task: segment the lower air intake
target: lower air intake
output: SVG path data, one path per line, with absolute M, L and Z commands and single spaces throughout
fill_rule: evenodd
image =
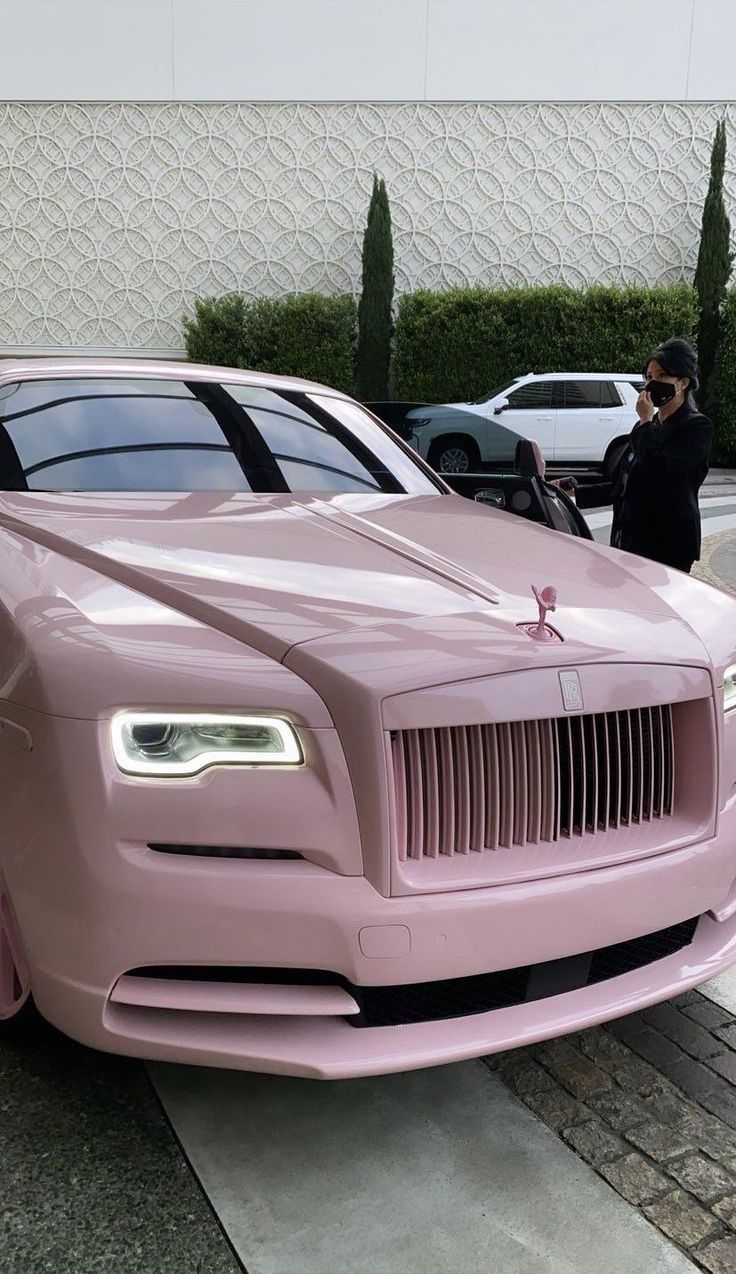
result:
M 122 979 L 128 1003 L 145 1002 L 132 994 L 136 986 L 151 980 L 161 985 L 186 982 L 187 992 L 211 984 L 234 987 L 312 988 L 315 997 L 318 988 L 342 988 L 351 1006 L 348 1010 L 328 1009 L 336 1016 L 343 1016 L 355 1028 L 407 1025 L 467 1016 L 533 1001 L 598 983 L 630 972 L 680 951 L 693 940 L 698 921 L 697 917 L 656 932 L 575 956 L 516 968 L 459 978 L 394 986 L 358 986 L 336 973 L 325 970 L 228 966 L 150 966 L 132 970 Z M 216 1012 L 216 1005 L 202 1004 Z M 268 1011 L 277 1013 L 278 1005 Z
M 692 941 L 698 920 L 694 918 L 666 929 L 578 956 L 491 973 L 433 982 L 389 987 L 350 987 L 351 993 L 359 1006 L 360 1014 L 347 1020 L 356 1027 L 396 1026 L 472 1015 L 536 1000 L 598 983 L 642 967 L 679 951 Z

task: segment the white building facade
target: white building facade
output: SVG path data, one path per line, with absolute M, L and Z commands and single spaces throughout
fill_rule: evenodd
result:
M 231 292 L 274 296 L 293 291 L 350 292 L 359 288 L 361 238 L 374 170 L 385 177 L 392 203 L 398 290 L 469 285 L 665 283 L 692 279 L 714 125 L 725 113 L 730 151 L 725 187 L 736 220 L 736 109 L 732 104 L 736 50 L 736 0 L 269 0 L 35 0 L 0 0 L 6 54 L 0 110 L 0 348 L 4 353 L 70 348 L 158 352 L 180 351 L 182 318 L 196 296 Z

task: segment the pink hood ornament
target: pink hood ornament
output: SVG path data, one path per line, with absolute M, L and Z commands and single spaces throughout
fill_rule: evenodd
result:
M 539 609 L 539 618 L 537 623 L 527 623 L 519 625 L 522 630 L 535 640 L 543 642 L 558 641 L 562 640 L 559 634 L 546 623 L 547 613 L 556 611 L 557 601 L 557 590 L 552 586 L 546 586 L 540 590 L 536 585 L 532 585 L 532 591 L 537 601 Z

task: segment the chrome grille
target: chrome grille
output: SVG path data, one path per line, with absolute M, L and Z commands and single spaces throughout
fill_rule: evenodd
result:
M 401 861 L 473 853 L 590 835 L 666 817 L 672 813 L 674 796 L 674 747 L 672 709 L 667 705 L 621 711 L 507 723 L 395 731 L 391 737 L 397 843 Z

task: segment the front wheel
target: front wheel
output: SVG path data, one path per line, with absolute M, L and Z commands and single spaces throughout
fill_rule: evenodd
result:
M 0 1034 L 4 1034 L 13 1029 L 32 1012 L 32 1002 L 30 996 L 30 979 L 19 929 L 13 910 L 9 894 L 2 875 L 0 875 Z
M 433 468 L 441 474 L 461 474 L 476 471 L 480 462 L 480 456 L 476 444 L 470 439 L 466 437 L 446 436 L 434 441 L 430 449 L 428 459 Z

